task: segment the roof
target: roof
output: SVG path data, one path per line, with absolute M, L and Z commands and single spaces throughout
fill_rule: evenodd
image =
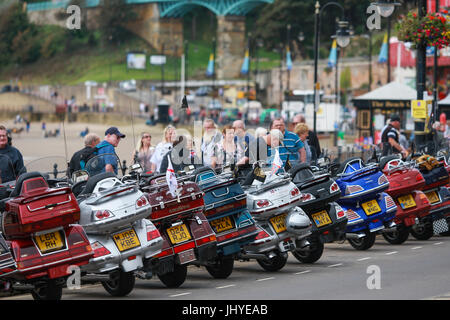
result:
M 417 91 L 408 86 L 398 82 L 390 82 L 390 83 L 376 89 L 372 91 L 362 95 L 354 98 L 353 100 L 409 100 L 413 100 L 417 99 Z

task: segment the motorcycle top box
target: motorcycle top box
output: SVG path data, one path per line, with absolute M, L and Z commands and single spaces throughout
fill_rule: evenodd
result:
M 192 179 L 194 179 L 204 193 L 205 209 L 205 214 L 217 237 L 219 254 L 230 255 L 240 252 L 242 247 L 254 240 L 258 232 L 255 222 L 247 209 L 247 196 L 238 182 L 230 173 L 225 172 L 217 175 L 214 170 L 208 167 L 202 167 L 195 170 L 192 174 Z
M 12 239 L 26 237 L 33 233 L 58 227 L 63 227 L 78 222 L 80 218 L 80 209 L 74 195 L 69 187 L 61 188 L 50 188 L 43 176 L 38 172 L 32 172 L 21 175 L 18 179 L 14 189 L 10 195 L 10 200 L 6 202 L 5 208 L 5 212 L 2 216 L 2 223 L 3 233 L 6 239 Z
M 337 201 L 341 196 L 341 191 L 337 183 L 332 179 L 330 174 L 327 173 L 315 175 L 311 167 L 307 164 L 300 164 L 290 169 L 289 173 L 291 174 L 293 183 L 299 188 L 302 194 L 302 200 L 300 207 L 306 211 L 313 211 L 322 209 L 325 203 Z
M 443 186 L 449 183 L 450 179 L 449 174 L 444 164 L 440 162 L 435 158 L 431 156 L 427 155 L 423 155 L 415 160 L 418 167 L 425 180 L 424 190 L 429 190 Z
M 348 159 L 342 163 L 335 173 L 336 175 L 335 181 L 336 181 L 341 191 L 341 196 L 338 203 L 351 203 L 357 201 L 373 198 L 378 194 L 385 191 L 389 188 L 389 182 L 376 163 L 365 165 L 361 158 L 354 157 Z
M 84 188 L 77 197 L 81 211 L 80 222 L 88 234 L 106 234 L 121 230 L 127 225 L 131 226 L 136 221 L 149 217 L 151 213 L 151 207 L 145 194 L 139 190 L 135 183 L 124 183 L 111 172 L 96 175 L 88 179 Z
M 382 157 L 380 160 L 379 166 L 388 179 L 389 183 L 389 188 L 387 191 L 392 197 L 396 197 L 400 195 L 404 195 L 410 193 L 415 190 L 421 190 L 427 184 L 423 176 L 419 170 L 415 168 L 413 164 L 404 162 L 395 155 L 390 156 Z

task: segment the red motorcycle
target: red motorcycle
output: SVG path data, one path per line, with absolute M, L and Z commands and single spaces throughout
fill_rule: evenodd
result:
M 163 239 L 163 244 L 161 253 L 149 259 L 144 262 L 144 269 L 147 273 L 147 279 L 155 272 L 159 279 L 168 287 L 179 287 L 186 280 L 188 264 L 203 265 L 207 266 L 213 262 L 217 256 L 217 243 L 216 236 L 203 212 L 204 208 L 204 194 L 196 183 L 183 179 L 177 178 L 178 186 L 177 194 L 175 197 L 170 194 L 165 175 L 153 176 L 142 175 L 140 181 L 141 190 L 148 192 L 148 200 L 152 207 L 152 212 L 148 219 L 152 221 L 159 231 Z
M 424 178 L 418 169 L 416 169 L 412 163 L 404 162 L 394 155 L 381 158 L 380 163 L 380 167 L 387 178 L 389 182 L 389 188 L 386 192 L 393 198 L 397 206 L 397 211 L 394 220 L 396 226 L 382 233 L 384 238 L 391 244 L 400 244 L 406 241 L 409 237 L 410 231 L 413 226 L 424 224 L 424 218 L 430 214 L 431 205 L 426 195 L 420 190 L 425 187 L 426 183 Z
M 62 288 L 71 272 L 69 267 L 86 265 L 94 254 L 83 228 L 76 224 L 80 217 L 80 209 L 74 195 L 69 187 L 50 187 L 46 179 L 40 172 L 29 172 L 19 176 L 14 188 L 5 202 L 4 210 L 2 214 L 2 234 L 12 252 L 17 268 L 13 270 L 0 269 L 0 277 L 14 283 L 19 283 L 21 287 L 30 286 L 32 297 L 37 300 L 59 300 L 62 295 Z

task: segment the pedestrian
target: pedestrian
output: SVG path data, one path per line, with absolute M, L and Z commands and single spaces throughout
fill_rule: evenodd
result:
M 316 133 L 312 130 L 308 130 L 308 132 L 307 141 L 311 150 L 312 155 L 312 159 L 317 159 L 321 154 L 321 149 L 320 145 L 319 140 Z M 300 123 L 306 123 L 305 117 L 301 114 L 298 114 L 293 117 L 291 124 L 292 128 L 291 130 L 294 130 L 295 126 Z
M 221 142 L 223 138 L 221 133 L 217 129 L 215 122 L 210 118 L 206 118 L 203 123 L 203 132 L 201 148 L 202 156 L 202 161 L 203 165 L 208 166 L 215 168 L 215 163 L 214 159 L 217 159 L 218 146 Z
M 307 138 L 309 133 L 309 129 L 307 125 L 304 123 L 299 123 L 295 126 L 294 131 L 294 133 L 298 135 L 300 139 L 303 143 L 305 147 L 306 157 L 306 163 L 309 165 L 312 159 L 312 154 L 311 149 L 308 143 Z
M 306 152 L 303 143 L 298 136 L 294 133 L 285 129 L 284 119 L 280 117 L 273 119 L 271 124 L 270 129 L 277 129 L 281 131 L 283 135 L 282 144 L 278 147 L 279 151 L 280 157 L 284 165 L 289 158 L 291 165 L 295 165 L 299 162 L 306 162 Z M 270 155 L 268 156 L 273 156 L 272 152 L 272 148 L 270 148 Z
M 173 146 L 173 142 L 175 141 L 176 137 L 176 130 L 174 126 L 168 124 L 164 130 L 164 141 L 160 142 L 155 148 L 155 150 L 150 160 L 151 164 L 151 172 L 160 172 L 160 167 L 164 156 L 171 150 Z
M 27 118 L 26 123 L 26 132 L 29 133 L 30 127 L 30 122 Z
M 90 133 L 84 136 L 84 148 L 74 153 L 69 163 L 69 171 L 71 176 L 75 171 L 84 169 L 87 162 L 92 157 L 95 150 L 96 145 L 100 144 L 101 139 L 96 133 Z
M 391 153 L 395 153 L 397 154 L 401 153 L 405 158 L 408 154 L 406 149 L 402 147 L 399 143 L 399 138 L 400 134 L 399 131 L 401 126 L 400 121 L 400 117 L 396 114 L 391 114 L 389 123 L 383 128 L 381 135 L 382 149 L 382 155 L 385 156 Z
M 160 169 L 161 172 L 166 172 L 169 165 L 169 159 L 175 172 L 184 171 L 186 166 L 194 166 L 194 168 L 201 166 L 201 161 L 197 156 L 194 147 L 192 137 L 188 136 L 189 135 L 183 136 L 177 136 L 172 148 L 163 158 Z
M 115 148 L 117 148 L 119 143 L 122 139 L 126 137 L 125 134 L 121 133 L 117 127 L 109 127 L 105 132 L 105 137 L 103 141 L 96 145 L 98 151 L 98 155 L 106 155 L 102 157 L 104 162 L 104 167 L 102 172 L 114 172 L 116 175 L 118 172 L 118 158 L 115 152 Z
M 18 176 L 26 171 L 23 161 L 23 157 L 20 151 L 16 148 L 10 145 L 8 138 L 7 130 L 5 126 L 0 125 L 0 154 L 1 158 L 0 163 L 0 176 L 1 180 L 0 183 L 3 183 L 16 180 Z
M 215 168 L 218 165 L 222 166 L 226 166 L 231 164 L 235 164 L 237 161 L 237 146 L 234 140 L 235 136 L 235 132 L 231 125 L 225 125 L 222 130 L 222 138 L 221 142 L 217 146 L 217 154 L 213 158 L 211 167 Z
M 249 153 L 250 145 L 256 140 L 253 136 L 245 130 L 245 125 L 244 121 L 240 120 L 235 120 L 232 127 L 234 130 L 235 136 L 234 140 L 236 145 L 238 149 L 238 157 L 236 160 L 240 166 L 242 164 L 249 163 Z
M 150 172 L 151 170 L 151 164 L 150 160 L 156 148 L 152 146 L 151 141 L 151 137 L 150 133 L 146 132 L 141 133 L 141 138 L 135 151 L 133 155 L 133 162 L 135 163 L 139 163 L 142 168 L 145 172 Z

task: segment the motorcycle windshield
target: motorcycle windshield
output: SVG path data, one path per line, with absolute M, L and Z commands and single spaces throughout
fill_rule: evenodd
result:
M 46 157 L 42 157 L 25 163 L 25 169 L 21 171 L 19 175 L 28 172 L 40 172 L 44 177 L 49 178 L 62 178 L 66 177 L 67 171 L 67 160 L 62 156 L 48 156 Z
M 102 173 L 109 172 L 113 172 L 114 174 L 119 175 L 121 170 L 120 163 L 120 161 L 116 154 L 110 153 L 103 154 L 97 155 L 88 160 L 84 168 L 88 173 L 90 177 L 95 176 Z
M 5 184 L 12 181 L 15 181 L 17 177 L 14 168 L 13 164 L 8 156 L 4 155 L 0 155 L 0 184 Z

